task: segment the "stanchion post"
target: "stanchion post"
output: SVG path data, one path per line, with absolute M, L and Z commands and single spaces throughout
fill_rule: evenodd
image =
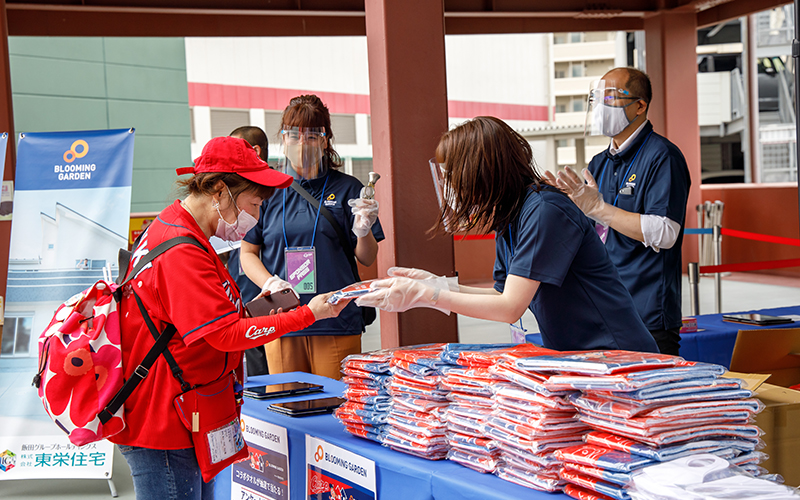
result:
M 715 266 L 721 265 L 721 226 L 715 225 L 713 228 L 714 263 Z M 718 315 L 722 312 L 721 297 L 721 273 L 717 272 L 715 275 L 715 311 Z
M 699 315 L 699 267 L 698 263 L 690 262 L 688 265 L 688 275 L 690 298 L 690 303 L 691 315 L 695 316 Z
M 698 229 L 703 228 L 703 205 L 699 204 L 696 206 L 697 216 L 697 225 Z M 698 263 L 701 262 L 703 253 L 703 237 L 702 233 L 697 235 L 698 255 Z

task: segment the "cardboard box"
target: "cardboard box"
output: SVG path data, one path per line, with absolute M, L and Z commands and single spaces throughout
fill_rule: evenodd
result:
M 764 431 L 762 438 L 767 445 L 763 451 L 771 457 L 761 465 L 771 473 L 778 473 L 784 477 L 786 485 L 795 487 L 800 486 L 800 392 L 779 386 L 763 383 L 755 392 L 755 396 L 765 404 L 766 408 L 756 416 L 756 425 Z

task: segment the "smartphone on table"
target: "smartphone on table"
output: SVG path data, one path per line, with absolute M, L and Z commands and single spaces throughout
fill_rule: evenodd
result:
M 268 408 L 273 411 L 290 416 L 298 416 L 315 415 L 329 413 L 346 401 L 344 398 L 336 397 L 285 402 L 270 404 Z
M 301 382 L 291 382 L 287 383 L 275 384 L 247 387 L 243 391 L 244 396 L 254 399 L 263 399 L 283 397 L 319 392 L 323 390 L 323 385 Z
M 271 311 L 275 311 L 279 308 L 286 312 L 295 308 L 301 305 L 300 300 L 296 293 L 290 289 L 286 289 L 264 296 L 255 298 L 244 306 L 251 317 L 264 316 L 269 315 Z
M 753 313 L 751 314 L 722 314 L 723 321 L 733 322 L 747 324 L 762 326 L 786 324 L 794 322 L 792 318 L 787 317 L 773 316 Z

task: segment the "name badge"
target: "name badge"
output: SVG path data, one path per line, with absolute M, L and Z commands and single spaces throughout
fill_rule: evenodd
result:
M 316 283 L 316 253 L 314 247 L 294 247 L 285 249 L 286 279 L 298 294 L 315 294 L 317 290 Z
M 609 228 L 608 226 L 598 222 L 596 222 L 595 227 L 595 229 L 602 242 L 605 244 L 606 242 Z

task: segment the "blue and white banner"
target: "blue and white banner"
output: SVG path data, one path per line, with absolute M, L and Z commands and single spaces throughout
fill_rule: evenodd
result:
M 11 237 L 0 367 L 0 479 L 42 477 L 109 478 L 114 446 L 106 443 L 89 453 L 70 445 L 66 435 L 48 418 L 31 382 L 37 368 L 38 340 L 59 304 L 104 277 L 104 268 L 113 276 L 118 275 L 117 256 L 119 248 L 127 248 L 130 214 L 134 135 L 133 129 L 21 134 L 18 142 Z

